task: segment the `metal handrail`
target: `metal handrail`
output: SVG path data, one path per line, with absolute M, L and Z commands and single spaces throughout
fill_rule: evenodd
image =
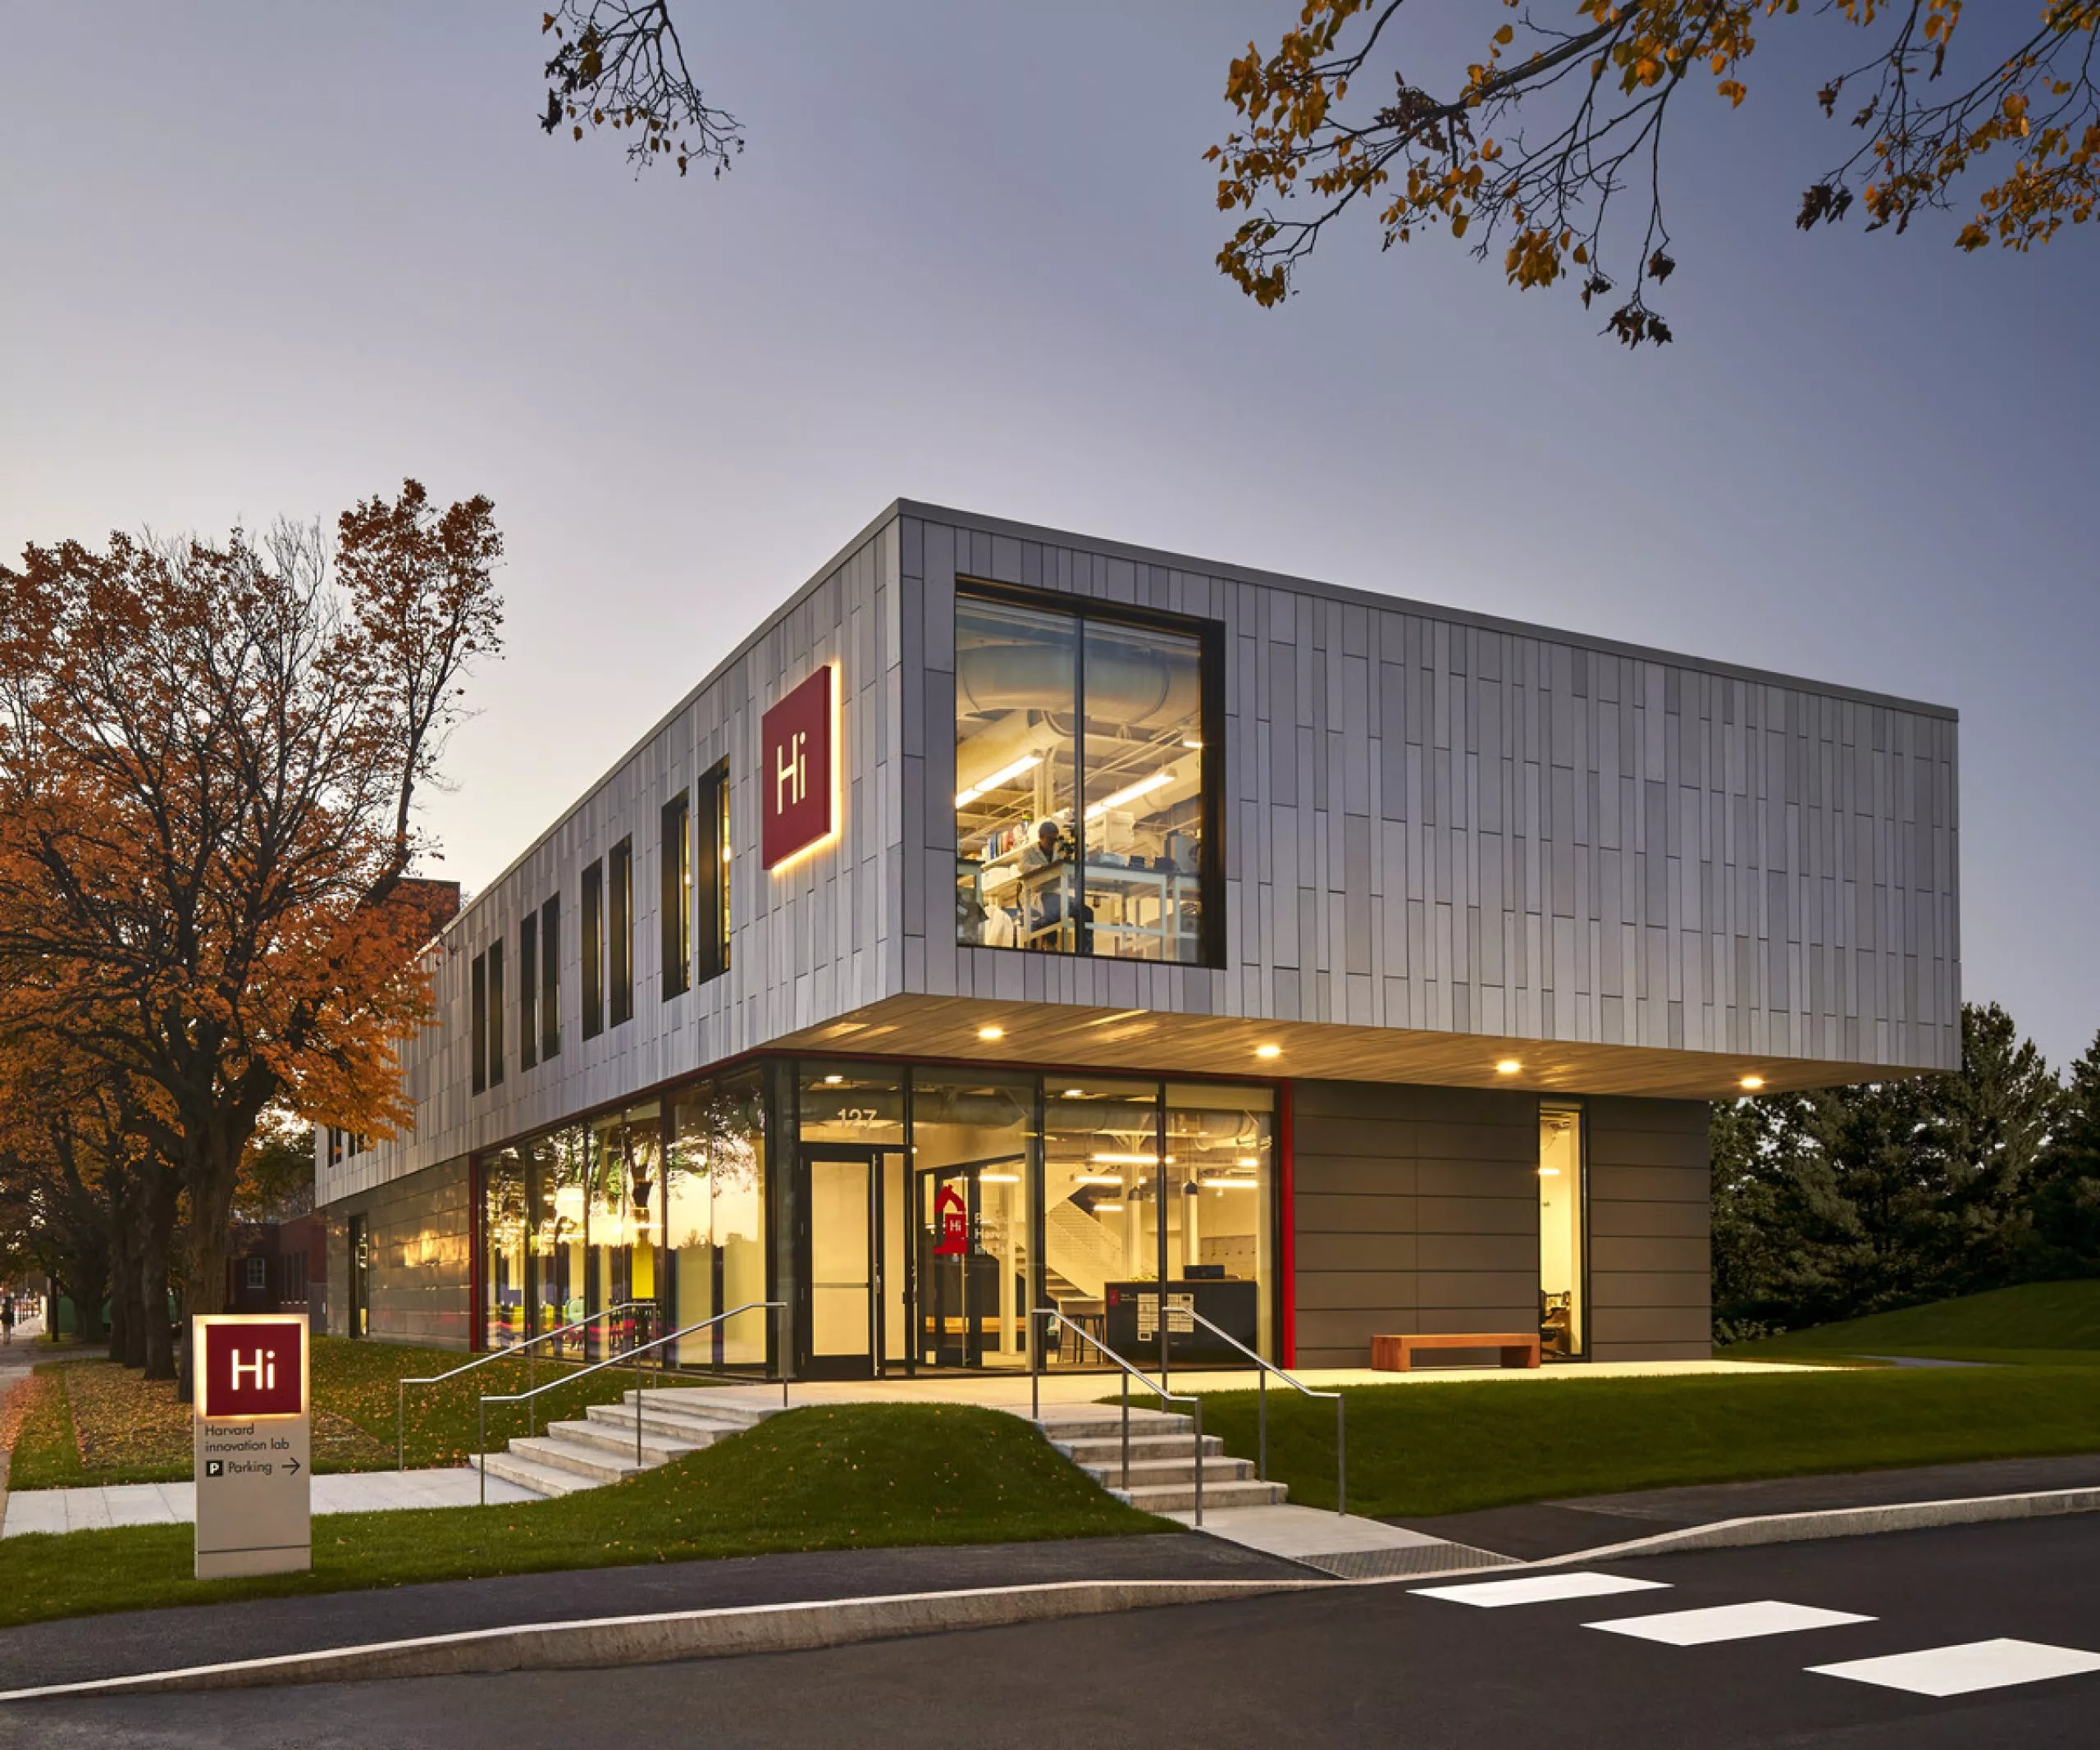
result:
M 785 1309 L 785 1302 L 769 1301 L 746 1303 L 605 1359 L 523 1393 L 500 1395 L 480 1394 L 477 1399 L 477 1430 L 480 1505 L 486 1505 L 486 1406 L 490 1403 L 525 1403 L 544 1392 L 574 1383 L 610 1366 L 633 1363 L 636 1374 L 636 1450 L 637 1466 L 641 1463 L 643 1451 L 643 1420 L 642 1370 L 637 1358 L 646 1352 L 685 1338 L 751 1310 L 763 1309 L 778 1314 Z M 727 1378 L 742 1378 L 719 1369 L 696 1368 L 685 1371 Z M 783 1409 L 788 1407 L 788 1386 L 783 1355 L 781 1384 Z M 780 1355 L 778 1320 L 775 1318 L 774 1352 Z
M 1125 1492 L 1130 1490 L 1130 1380 L 1134 1378 L 1166 1402 L 1185 1403 L 1192 1407 L 1194 1443 L 1194 1524 L 1200 1528 L 1203 1522 L 1203 1480 L 1204 1442 L 1201 1399 L 1194 1394 L 1175 1394 L 1093 1337 L 1089 1332 L 1053 1308 L 1037 1308 L 1034 1312 L 1036 1318 L 1048 1318 L 1070 1329 L 1113 1363 L 1123 1373 L 1121 1392 L 1121 1480 Z M 1040 1423 L 1039 1384 L 1043 1373 L 1039 1364 L 1043 1332 L 1039 1327 L 1031 1332 L 1038 1364 L 1031 1371 L 1031 1418 Z
M 1252 1361 L 1262 1370 L 1258 1375 L 1259 1400 L 1259 1455 L 1257 1475 L 1267 1481 L 1267 1429 L 1266 1382 L 1269 1373 L 1276 1374 L 1309 1399 L 1332 1399 L 1337 1405 L 1337 1514 L 1346 1515 L 1345 1478 L 1345 1406 L 1342 1391 L 1325 1392 L 1310 1388 L 1285 1369 L 1266 1359 L 1203 1316 L 1188 1309 L 1189 1316 Z
M 525 1355 L 528 1364 L 528 1386 L 535 1382 L 536 1356 L 532 1353 L 536 1345 L 586 1327 L 619 1313 L 642 1310 L 653 1314 L 659 1310 L 655 1301 L 625 1301 L 577 1321 L 491 1352 L 437 1376 L 402 1378 L 397 1383 L 397 1470 L 405 1470 L 404 1435 L 405 1390 L 409 1385 L 423 1386 L 436 1384 L 499 1360 Z

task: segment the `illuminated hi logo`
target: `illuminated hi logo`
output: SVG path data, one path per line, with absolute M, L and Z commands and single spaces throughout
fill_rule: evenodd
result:
M 838 718 L 836 666 L 828 664 L 813 671 L 765 712 L 761 725 L 762 794 L 761 866 L 770 870 L 791 861 L 837 833 Z
M 805 800 L 807 790 L 806 733 L 797 731 L 788 743 L 777 749 L 775 811 L 783 811 L 792 804 L 800 804 Z
M 255 1390 L 274 1390 L 276 1383 L 276 1353 L 274 1350 L 256 1350 L 253 1362 L 244 1362 L 240 1350 L 236 1348 L 231 1352 L 232 1387 L 237 1391 L 242 1387 L 244 1373 Z

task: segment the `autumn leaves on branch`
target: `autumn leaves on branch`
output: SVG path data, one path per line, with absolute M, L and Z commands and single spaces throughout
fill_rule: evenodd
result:
M 1586 304 L 1617 291 L 1606 328 L 1630 346 L 1672 338 L 1646 298 L 1674 269 L 1660 185 L 1665 118 L 1681 88 L 1705 84 L 1732 108 L 1750 94 L 1744 71 L 1766 25 L 1810 12 L 1866 34 L 1867 57 L 1815 94 L 1824 117 L 1848 121 L 1860 144 L 1806 191 L 1796 222 L 1804 230 L 1842 218 L 1857 199 L 1873 227 L 1905 229 L 1920 209 L 1952 208 L 1957 183 L 1983 160 L 2000 170 L 1955 240 L 1965 250 L 1996 241 L 2020 250 L 2093 218 L 2100 190 L 2100 91 L 2092 81 L 2100 0 L 2048 0 L 2016 30 L 1997 15 L 1975 77 L 1950 77 L 1963 24 L 1964 0 L 1838 0 L 1825 8 L 1793 0 L 1572 0 L 1565 29 L 1506 1 L 1476 61 L 1429 86 L 1413 81 L 1401 67 L 1403 0 L 1304 0 L 1298 22 L 1267 55 L 1253 44 L 1230 67 L 1226 96 L 1244 124 L 1206 155 L 1219 165 L 1218 207 L 1247 214 L 1217 257 L 1222 271 L 1264 306 L 1281 301 L 1326 226 L 1357 205 L 1372 212 L 1387 249 L 1441 225 L 1485 261 L 1499 240 L 1506 279 L 1521 290 L 1570 280 Z M 1616 216 L 1631 201 L 1638 242 L 1627 240 Z
M 433 849 L 418 825 L 417 797 L 435 777 L 473 662 L 500 650 L 500 603 L 491 579 L 502 549 L 488 500 L 477 496 L 440 511 L 412 480 L 342 514 L 333 534 L 286 523 L 259 539 L 236 528 L 224 543 L 154 541 L 116 535 L 99 551 L 74 541 L 26 550 L 20 569 L 0 569 L 0 1071 L 17 1086 L 48 1087 L 53 1117 L 66 1116 L 83 1076 L 121 1099 L 128 1117 L 103 1160 L 139 1155 L 172 1173 L 187 1216 L 180 1273 L 194 1311 L 217 1310 L 237 1177 L 258 1122 L 272 1109 L 381 1135 L 404 1122 L 397 1044 L 431 1016 L 429 893 L 409 877 Z

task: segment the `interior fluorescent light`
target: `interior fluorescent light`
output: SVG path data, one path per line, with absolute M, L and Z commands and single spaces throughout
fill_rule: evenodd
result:
M 1138 781 L 1089 806 L 1085 811 L 1087 819 L 1095 819 L 1110 810 L 1119 808 L 1171 780 L 1174 775 L 1171 768 L 1163 768 L 1149 776 Z
M 958 807 L 966 806 L 990 791 L 999 788 L 1016 779 L 1041 762 L 1043 756 L 1037 752 L 1024 756 L 957 793 L 954 803 Z
M 1094 1153 L 1090 1158 L 1095 1163 L 1151 1167 L 1159 1164 L 1157 1156 L 1148 1154 Z M 1171 1154 L 1165 1157 L 1168 1164 L 1172 1164 L 1176 1158 Z
M 1067 1099 L 1076 1099 L 1084 1097 L 1084 1090 L 1078 1088 L 1070 1088 L 1063 1091 L 1062 1097 Z
M 985 1172 L 979 1174 L 980 1183 L 999 1184 L 1017 1184 L 1020 1182 L 1020 1176 L 1016 1174 Z
M 834 1074 L 824 1076 L 824 1081 L 826 1085 L 835 1085 L 842 1083 L 843 1080 L 842 1075 Z
M 1556 1177 L 1560 1175 L 1560 1169 L 1554 1167 L 1541 1167 L 1537 1169 L 1540 1177 Z
M 1113 1174 L 1084 1173 L 1074 1176 L 1075 1182 L 1082 1185 L 1121 1187 L 1124 1182 L 1122 1176 Z
M 1098 1213 L 1121 1213 L 1124 1209 L 1124 1204 L 1120 1202 L 1097 1202 L 1091 1207 Z
M 1221 1189 L 1232 1188 L 1258 1188 L 1258 1182 L 1255 1179 L 1239 1177 L 1213 1177 L 1199 1180 L 1199 1184 L 1205 1188 Z

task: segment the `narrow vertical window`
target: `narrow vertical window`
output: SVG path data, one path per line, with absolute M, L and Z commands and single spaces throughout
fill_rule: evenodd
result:
M 661 977 L 663 997 L 667 1000 L 683 994 L 692 987 L 691 925 L 692 891 L 689 793 L 682 791 L 662 806 L 660 853 L 660 919 L 661 929 Z
M 727 761 L 719 763 L 702 779 L 696 797 L 699 825 L 699 842 L 693 881 L 693 915 L 696 920 L 701 981 L 705 982 L 726 972 L 729 964 L 729 868 L 728 771 Z
M 609 967 L 610 989 L 610 1024 L 617 1027 L 632 1018 L 632 839 L 623 838 L 609 852 Z
M 505 1053 L 504 1017 L 506 998 L 504 971 L 504 943 L 500 939 L 491 943 L 487 951 L 487 988 L 486 1006 L 488 1043 L 487 1083 L 492 1087 L 504 1081 Z
M 595 1037 L 604 1030 L 603 974 L 604 934 L 604 868 L 601 861 L 595 861 L 585 868 L 582 876 L 581 940 L 582 1030 L 585 1038 Z
M 487 1087 L 487 989 L 486 956 L 476 956 L 471 964 L 471 1090 L 477 1095 Z
M 1541 1350 L 1545 1355 L 1570 1357 L 1583 1355 L 1586 1349 L 1585 1277 L 1585 1188 L 1582 1112 L 1579 1104 L 1548 1104 L 1541 1105 L 1538 1176 L 1540 1227 L 1540 1291 Z
M 521 1069 L 529 1069 L 536 1064 L 538 1050 L 537 1004 L 539 987 L 537 939 L 538 924 L 537 913 L 528 913 L 519 925 L 518 985 L 519 1048 Z
M 560 1045 L 559 1012 L 560 901 L 558 893 L 548 899 L 541 908 L 540 925 L 541 952 L 540 1007 L 541 1056 L 550 1060 L 559 1054 Z

